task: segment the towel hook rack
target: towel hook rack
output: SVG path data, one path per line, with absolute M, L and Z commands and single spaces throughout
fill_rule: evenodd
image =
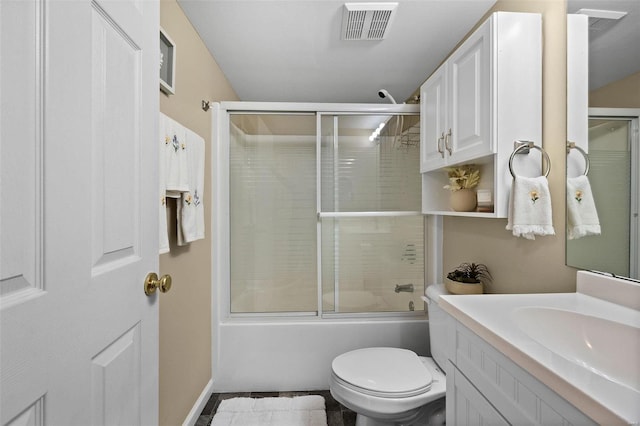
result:
M 568 141 L 567 144 L 567 155 L 569 154 L 571 149 L 575 149 L 579 151 L 582 155 L 584 157 L 585 163 L 585 169 L 583 175 L 587 175 L 589 171 L 590 167 L 590 160 L 588 154 L 580 147 L 574 142 Z
M 213 103 L 213 101 L 208 101 L 202 100 L 201 103 L 201 107 L 205 112 L 208 111 L 211 107 Z
M 513 170 L 513 165 L 512 163 L 515 156 L 520 153 L 528 153 L 531 148 L 539 150 L 543 156 L 546 162 L 546 170 L 543 177 L 548 177 L 550 170 L 551 164 L 550 159 L 548 155 L 545 150 L 540 147 L 536 145 L 531 141 L 515 141 L 514 144 L 516 147 L 512 153 L 509 159 L 509 170 L 514 180 L 516 176 Z

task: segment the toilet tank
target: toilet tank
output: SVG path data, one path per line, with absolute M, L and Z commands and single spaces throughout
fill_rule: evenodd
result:
M 428 286 L 426 291 L 428 311 L 429 321 L 429 328 L 431 355 L 440 368 L 444 371 L 446 367 L 447 356 L 446 352 L 447 344 L 447 314 L 440 308 L 438 304 L 440 296 L 450 294 L 445 288 L 444 284 L 433 284 Z

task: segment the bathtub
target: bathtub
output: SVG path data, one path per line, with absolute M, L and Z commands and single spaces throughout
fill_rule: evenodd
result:
M 429 355 L 428 321 L 425 316 L 403 318 L 329 319 L 264 319 L 260 320 L 239 318 L 226 319 L 215 324 L 212 370 L 214 392 L 289 391 L 328 390 L 332 359 L 347 351 L 363 347 L 386 346 L 410 349 L 421 355 Z
M 395 284 L 407 284 L 401 280 L 390 280 L 381 291 L 364 286 L 387 305 L 403 312 L 391 314 L 355 314 L 339 317 L 327 315 L 320 317 L 312 314 L 323 301 L 323 294 L 318 294 L 311 300 L 320 301 L 299 314 L 283 316 L 265 314 L 261 317 L 230 314 L 233 304 L 248 304 L 254 307 L 267 302 L 252 295 L 230 295 L 231 281 L 229 251 L 230 241 L 229 184 L 229 111 L 266 111 L 270 112 L 313 111 L 326 111 L 330 113 L 413 114 L 420 112 L 416 105 L 383 105 L 254 103 L 232 102 L 212 105 L 213 116 L 211 157 L 212 167 L 211 222 L 212 250 L 212 392 L 291 391 L 328 390 L 332 359 L 341 353 L 362 347 L 386 346 L 410 349 L 421 355 L 429 355 L 428 321 L 419 297 L 422 292 L 417 290 L 423 283 L 436 282 L 442 274 L 440 257 L 442 224 L 440 218 L 433 216 L 426 217 L 425 244 L 434 254 L 425 267 L 424 280 L 412 281 L 416 286 L 416 293 L 394 293 Z M 362 295 L 343 293 L 342 302 L 344 309 L 363 303 Z M 293 286 L 285 291 L 288 299 L 301 290 L 302 286 Z M 347 288 L 343 285 L 339 291 L 356 291 L 360 288 Z M 411 301 L 416 312 L 409 312 Z

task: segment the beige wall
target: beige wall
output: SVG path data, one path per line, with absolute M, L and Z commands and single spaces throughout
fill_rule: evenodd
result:
M 170 235 L 170 253 L 160 256 L 160 272 L 172 274 L 173 286 L 170 292 L 160 296 L 160 408 L 159 419 L 161 425 L 177 425 L 183 422 L 211 377 L 211 231 L 207 228 L 206 239 L 194 242 L 185 247 L 176 247 L 175 204 L 170 202 L 168 212 Z M 237 100 L 236 94 L 175 0 L 161 0 L 161 26 L 175 42 L 177 54 L 175 95 L 168 96 L 160 94 L 160 111 L 204 137 L 207 154 L 205 162 L 205 186 L 209 187 L 211 179 L 210 149 L 211 145 L 211 113 L 201 110 L 201 100 Z M 205 217 L 209 218 L 211 214 L 211 201 L 205 198 Z
M 595 107 L 624 108 L 640 108 L 640 72 L 633 74 L 589 93 L 589 107 Z
M 553 209 L 553 220 L 556 236 L 538 237 L 533 241 L 513 237 L 510 232 L 505 230 L 506 219 L 492 219 L 453 217 L 444 217 L 444 268 L 445 274 L 461 262 L 480 262 L 488 266 L 494 279 L 489 291 L 499 293 L 562 292 L 575 291 L 575 269 L 565 266 L 565 203 L 566 77 L 566 9 L 564 0 L 544 0 L 538 1 L 516 0 L 499 0 L 491 11 L 517 11 L 543 13 L 543 147 L 548 152 L 552 165 L 549 180 Z
M 565 4 L 563 0 L 526 1 L 522 0 L 500 1 L 493 10 L 513 10 L 543 13 L 544 36 L 543 71 L 543 144 L 550 156 L 553 166 L 549 177 L 554 208 L 554 222 L 557 236 L 541 237 L 534 241 L 513 238 L 505 228 L 506 220 L 447 217 L 444 223 L 444 270 L 448 271 L 464 260 L 488 264 L 495 279 L 492 291 L 508 293 L 573 291 L 575 287 L 575 270 L 564 265 L 564 185 L 566 118 Z M 178 248 L 172 237 L 170 254 L 160 256 L 160 273 L 171 273 L 175 281 L 171 292 L 160 297 L 160 424 L 165 425 L 181 424 L 211 377 L 211 235 L 209 231 L 205 240 L 198 241 L 185 248 Z M 161 95 L 160 106 L 161 111 L 203 136 L 210 150 L 211 115 L 200 109 L 200 100 L 236 100 L 237 96 L 183 13 L 175 0 L 161 0 L 161 25 L 177 45 L 176 95 Z M 207 155 L 205 183 L 210 184 L 211 163 Z M 170 206 L 169 223 L 175 223 L 175 204 Z M 210 218 L 210 202 L 205 201 L 205 215 Z M 175 236 L 175 224 L 170 233 Z

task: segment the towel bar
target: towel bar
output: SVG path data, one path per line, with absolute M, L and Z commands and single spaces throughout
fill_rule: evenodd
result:
M 589 171 L 590 167 L 590 160 L 588 154 L 581 147 L 577 146 L 575 142 L 572 142 L 568 141 L 567 144 L 567 155 L 569 154 L 571 149 L 575 149 L 579 151 L 582 155 L 584 157 L 585 163 L 585 169 L 583 175 L 587 175 Z
M 540 147 L 536 145 L 530 141 L 515 141 L 513 144 L 517 146 L 512 153 L 509 159 L 509 170 L 514 180 L 516 176 L 514 172 L 512 163 L 515 156 L 517 154 L 521 151 L 528 153 L 531 148 L 539 150 L 543 156 L 546 161 L 546 170 L 543 177 L 548 177 L 550 170 L 551 164 L 550 159 L 547 153 Z

